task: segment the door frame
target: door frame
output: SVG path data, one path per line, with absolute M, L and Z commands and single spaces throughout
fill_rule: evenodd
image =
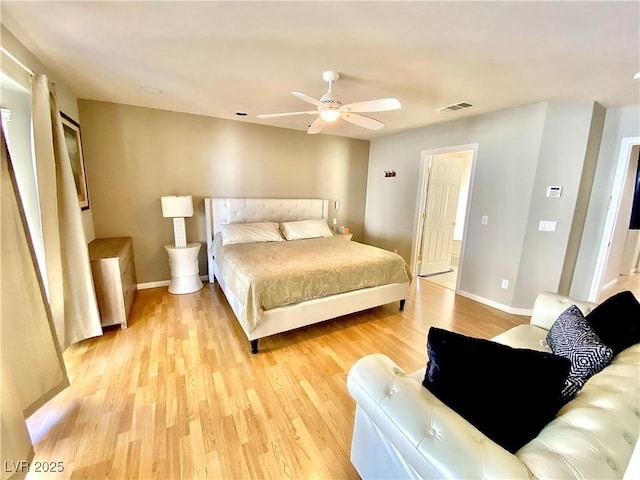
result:
M 413 275 L 417 277 L 418 269 L 418 256 L 422 240 L 423 224 L 423 215 L 426 211 L 426 207 L 428 180 L 428 168 L 432 157 L 436 155 L 466 152 L 472 153 L 467 204 L 465 208 L 465 216 L 458 268 L 457 271 L 456 290 L 460 280 L 463 268 L 463 261 L 471 206 L 474 188 L 479 143 L 472 143 L 426 150 L 421 151 L 420 158 L 420 173 L 416 198 L 413 233 L 412 248 L 410 264 L 410 268 Z
M 419 261 L 417 271 L 418 276 L 430 276 L 450 272 L 457 218 L 459 210 L 466 208 L 466 203 L 458 205 L 460 197 L 463 192 L 462 184 L 468 185 L 471 151 L 462 153 L 431 155 L 429 164 L 428 179 L 425 205 L 426 215 L 422 216 L 421 243 L 417 245 Z M 447 257 L 439 255 L 446 253 L 440 248 L 446 248 Z M 446 237 L 442 236 L 444 229 L 447 230 Z M 438 187 L 447 184 L 446 190 Z M 446 197 L 437 194 L 446 192 Z M 459 225 L 459 229 L 463 229 L 465 225 Z M 430 258 L 432 253 L 434 257 Z
M 607 264 L 609 260 L 610 247 L 612 242 L 616 223 L 618 219 L 621 204 L 622 194 L 633 147 L 640 144 L 640 137 L 627 137 L 622 139 L 619 152 L 615 174 L 609 199 L 609 207 L 606 216 L 604 228 L 602 234 L 595 268 L 589 292 L 588 300 L 593 302 L 597 301 L 602 285 Z

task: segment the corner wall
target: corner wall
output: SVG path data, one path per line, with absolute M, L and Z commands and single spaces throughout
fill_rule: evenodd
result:
M 604 124 L 596 169 L 594 177 L 592 193 L 587 212 L 582 239 L 570 292 L 571 296 L 578 299 L 588 299 L 592 280 L 595 273 L 600 244 L 603 234 L 612 191 L 614 178 L 620 153 L 620 149 L 623 139 L 633 137 L 640 137 L 640 105 L 630 105 L 622 107 L 607 109 Z
M 593 144 L 596 152 L 600 142 L 603 115 L 598 115 L 594 124 L 594 109 L 603 113 L 600 107 L 592 102 L 574 102 L 549 102 L 540 149 L 525 236 L 514 294 L 511 306 L 518 308 L 530 308 L 538 293 L 542 291 L 553 291 L 568 294 L 568 287 L 562 292 L 561 279 L 565 270 L 572 273 L 587 206 L 578 211 L 578 207 L 587 203 L 590 196 L 595 160 Z M 559 198 L 546 197 L 547 186 L 562 186 L 562 194 Z M 556 230 L 552 232 L 539 230 L 539 221 L 556 221 Z M 593 153 L 587 162 L 587 152 Z
M 420 154 L 424 150 L 478 143 L 479 148 L 458 292 L 511 311 L 531 308 L 535 296 L 544 289 L 558 290 L 572 232 L 580 225 L 573 222 L 577 207 L 581 181 L 586 159 L 599 140 L 598 109 L 593 102 L 568 101 L 539 103 L 422 128 L 372 140 L 365 221 L 366 229 L 365 241 L 391 250 L 396 248 L 406 260 L 410 258 L 416 209 Z M 561 202 L 547 202 L 546 189 L 548 185 L 564 186 Z M 539 220 L 557 220 L 557 232 L 538 232 Z M 381 172 L 391 169 L 397 170 L 397 176 L 386 180 Z M 509 289 L 501 288 L 502 279 L 509 280 Z M 481 225 L 482 215 L 488 216 L 488 224 Z
M 541 103 L 435 125 L 377 139 L 372 140 L 365 222 L 366 228 L 365 242 L 389 249 L 396 248 L 408 262 L 412 246 L 422 151 L 475 143 L 479 144 L 475 177 L 470 198 L 471 202 L 459 290 L 509 306 L 514 292 L 500 288 L 502 278 L 515 280 L 520 259 L 547 107 L 546 103 Z M 389 169 L 397 170 L 397 176 L 386 180 L 381 173 Z M 488 215 L 488 224 L 481 225 L 482 215 Z

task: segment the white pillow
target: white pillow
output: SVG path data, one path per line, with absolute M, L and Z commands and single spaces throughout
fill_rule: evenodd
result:
M 258 222 L 254 223 L 220 224 L 220 232 L 222 235 L 222 245 L 261 242 L 284 241 L 279 230 L 277 223 L 269 222 Z
M 283 234 L 286 240 L 291 240 L 322 237 L 331 237 L 333 235 L 326 222 L 324 219 L 311 219 L 307 220 L 295 221 L 281 223 L 280 226 Z

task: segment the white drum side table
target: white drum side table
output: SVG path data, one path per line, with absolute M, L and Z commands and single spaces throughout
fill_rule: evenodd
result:
M 199 276 L 198 255 L 201 247 L 201 243 L 189 243 L 184 247 L 177 247 L 174 245 L 165 245 L 165 249 L 169 256 L 169 261 L 171 272 L 171 279 L 168 291 L 173 294 L 183 294 L 192 293 L 200 290 L 203 286 L 202 282 Z

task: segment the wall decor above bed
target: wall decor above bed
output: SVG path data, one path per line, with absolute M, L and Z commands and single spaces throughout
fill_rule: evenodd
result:
M 326 224 L 328 213 L 328 200 L 313 199 L 205 198 L 205 205 L 209 283 L 217 280 L 251 345 L 252 353 L 258 353 L 258 339 L 396 301 L 403 310 L 411 278 L 407 265 L 399 255 L 379 248 L 354 242 L 344 242 L 340 237 L 334 236 Z M 225 241 L 225 233 L 233 229 L 234 242 Z M 273 228 L 265 223 L 279 224 L 280 238 L 275 234 Z

